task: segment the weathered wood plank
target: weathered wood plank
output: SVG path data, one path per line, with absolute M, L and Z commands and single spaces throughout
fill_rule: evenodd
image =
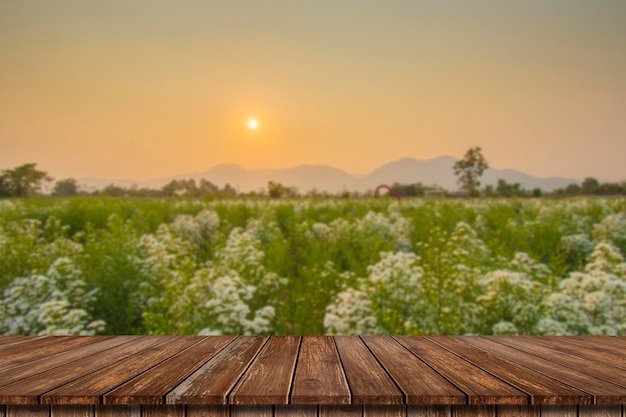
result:
M 541 405 L 540 408 L 540 413 L 541 417 L 578 417 L 578 407 L 575 405 Z
M 273 405 L 235 405 L 231 407 L 231 417 L 273 417 Z
M 626 336 L 568 336 L 564 337 L 565 341 L 576 344 L 587 346 L 611 347 L 620 351 L 626 348 Z
M 622 405 L 584 405 L 579 407 L 579 417 L 622 417 Z
M 7 417 L 50 417 L 50 406 L 48 405 L 7 405 L 6 409 L 7 411 Z
M 601 353 L 605 353 L 611 355 L 623 356 L 624 349 L 626 351 L 626 346 L 615 345 L 614 343 L 608 342 L 614 338 L 594 336 L 562 336 L 560 337 L 550 337 L 553 339 L 557 339 L 562 344 L 575 346 L 576 348 L 580 347 L 593 349 Z
M 166 341 L 169 337 L 143 337 L 132 342 L 134 343 L 126 343 L 106 350 L 106 354 L 89 356 L 55 368 L 39 373 L 10 385 L 0 388 L 0 403 L 13 404 L 35 404 L 39 402 L 39 396 L 73 380 L 89 374 L 148 348 Z
M 556 380 L 534 372 L 521 365 L 505 361 L 495 355 L 473 346 L 459 339 L 446 336 L 433 336 L 428 338 L 466 360 L 524 392 L 530 395 L 532 404 L 591 404 L 593 399 L 589 394 L 571 387 Z
M 497 405 L 496 408 L 496 413 L 498 417 L 540 417 L 540 405 Z
M 626 388 L 626 372 L 611 366 L 606 365 L 592 361 L 592 358 L 584 358 L 579 356 L 575 356 L 564 352 L 555 352 L 555 350 L 545 346 L 535 343 L 530 340 L 518 337 L 504 336 L 492 336 L 491 339 L 503 344 L 544 359 L 558 363 L 565 366 L 610 382 Z
M 293 404 L 350 404 L 350 393 L 333 338 L 320 336 L 305 336 L 302 340 L 294 377 L 290 402 Z
M 95 405 L 95 417 L 141 417 L 141 411 L 139 405 Z
M 544 346 L 551 350 L 556 354 L 559 352 L 565 353 L 598 363 L 626 370 L 626 356 L 622 350 L 620 354 L 611 350 L 606 350 L 602 351 L 595 347 L 590 347 L 582 345 L 576 345 L 569 343 L 564 343 L 559 339 L 564 339 L 562 337 L 528 336 L 518 336 L 533 343 Z
M 165 404 L 165 396 L 178 385 L 229 343 L 234 340 L 235 336 L 214 336 L 203 340 L 193 346 L 138 376 L 105 395 L 103 400 L 105 404 Z
M 73 349 L 77 347 L 98 342 L 111 337 L 73 337 L 53 336 L 55 337 L 37 338 L 26 340 L 21 343 L 5 345 L 0 348 L 0 367 L 3 371 L 23 364 L 32 362 L 42 358 L 48 358 L 53 355 Z
M 508 346 L 499 343 L 489 337 L 458 336 L 460 339 L 472 345 L 491 352 L 506 361 L 519 364 L 538 373 L 551 377 L 580 390 L 591 394 L 594 398 L 594 403 L 619 404 L 626 402 L 626 392 L 624 388 L 548 360 L 537 357 Z
M 363 406 L 363 417 L 406 417 L 406 405 L 369 405 L 367 404 Z
M 100 404 L 104 394 L 178 353 L 199 342 L 201 337 L 187 337 L 176 337 L 156 346 L 151 347 L 123 360 L 119 361 L 108 367 L 98 370 L 78 379 L 72 381 L 43 395 L 40 403 L 49 404 Z
M 229 404 L 288 404 L 290 390 L 301 338 L 297 336 L 287 336 L 278 338 L 271 338 L 267 343 L 230 394 L 229 399 Z
M 274 417 L 318 417 L 318 405 L 276 405 L 274 408 Z
M 336 336 L 335 341 L 338 351 L 350 389 L 353 404 L 402 404 L 404 399 L 403 394 L 372 354 L 360 338 L 356 336 Z
M 407 405 L 407 417 L 451 417 L 451 405 Z
M 43 358 L 5 369 L 0 370 L 0 386 L 5 386 L 52 369 L 67 365 L 90 356 L 95 355 L 112 348 L 134 341 L 138 340 L 139 336 L 120 336 L 113 338 L 104 338 L 94 343 L 79 347 L 66 352 L 61 352 L 46 358 Z
M 436 372 L 395 340 L 387 336 L 366 336 L 363 340 L 387 372 L 404 393 L 407 404 L 465 404 L 467 400 L 465 394 Z
M 319 417 L 362 417 L 363 413 L 363 405 L 319 405 Z
M 0 347 L 4 347 L 6 345 L 11 345 L 18 344 L 35 340 L 40 339 L 46 338 L 46 336 L 30 336 L 16 335 L 10 336 L 12 335 L 6 336 L 2 335 L 0 338 Z
M 56 405 L 51 407 L 51 417 L 95 417 L 95 410 L 94 406 L 90 405 Z
M 240 377 L 265 343 L 269 337 L 251 336 L 242 336 L 233 341 L 175 388 L 166 396 L 166 403 L 171 404 L 227 404 L 227 396 Z
M 455 385 L 468 395 L 468 404 L 525 404 L 529 402 L 529 395 L 519 390 L 470 363 L 431 341 L 422 337 L 401 336 L 396 339 L 448 380 L 453 381 Z
M 230 417 L 230 407 L 227 405 L 187 405 L 185 417 Z
M 496 417 L 496 405 L 452 405 L 452 417 Z
M 185 406 L 181 405 L 141 405 L 141 417 L 185 417 Z

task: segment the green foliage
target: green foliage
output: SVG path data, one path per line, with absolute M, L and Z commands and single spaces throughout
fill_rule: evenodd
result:
M 464 158 L 456 162 L 453 167 L 454 173 L 458 178 L 458 181 L 462 189 L 467 191 L 472 196 L 477 195 L 480 184 L 479 178 L 480 178 L 485 170 L 489 168 L 488 164 L 482 153 L 482 149 L 479 147 L 473 147 L 468 150 L 464 156 Z
M 52 180 L 47 173 L 36 169 L 36 163 L 28 163 L 17 167 L 0 172 L 0 197 L 27 197 L 32 195 L 39 190 L 43 182 Z
M 115 334 L 330 334 L 626 334 L 624 252 L 626 248 L 626 200 L 614 198 L 543 200 L 365 200 L 337 199 L 315 200 L 171 200 L 74 197 L 70 199 L 0 200 L 0 292 L 3 296 L 0 326 L 2 332 L 28 334 L 86 334 L 96 332 Z

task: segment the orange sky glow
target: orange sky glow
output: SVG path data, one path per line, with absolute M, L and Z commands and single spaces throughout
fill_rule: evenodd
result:
M 88 177 L 150 179 L 205 170 L 220 163 L 235 163 L 248 168 L 284 168 L 304 164 L 329 164 L 353 174 L 365 173 L 385 163 L 405 157 L 427 159 L 445 155 L 461 157 L 469 147 L 480 146 L 493 167 L 518 169 L 537 176 L 596 177 L 605 181 L 626 181 L 626 2 L 622 0 L 530 0 L 524 1 L 346 0 L 192 1 L 138 0 L 84 1 L 7 0 L 0 2 L 0 170 L 33 161 L 57 179 Z M 249 119 L 258 119 L 258 129 L 249 129 Z

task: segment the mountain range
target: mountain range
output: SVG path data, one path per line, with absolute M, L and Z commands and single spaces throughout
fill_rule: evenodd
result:
M 159 188 L 175 179 L 193 179 L 197 181 L 203 178 L 221 187 L 228 183 L 241 192 L 255 191 L 265 189 L 269 181 L 278 182 L 286 186 L 295 187 L 302 193 L 313 189 L 335 193 L 343 190 L 356 191 L 363 191 L 374 188 L 381 184 L 391 185 L 395 182 L 407 184 L 420 182 L 428 186 L 436 186 L 449 190 L 458 190 L 457 180 L 452 168 L 457 159 L 449 155 L 427 160 L 418 160 L 411 158 L 405 158 L 384 165 L 365 175 L 353 175 L 329 165 L 302 165 L 285 169 L 247 169 L 235 164 L 220 164 L 203 172 L 186 174 L 146 181 L 116 180 L 97 178 L 80 178 L 79 183 L 88 188 L 102 188 L 110 184 L 127 187 L 134 185 L 140 187 Z M 572 183 L 579 183 L 579 180 L 559 177 L 536 177 L 517 170 L 489 168 L 484 173 L 481 179 L 481 185 L 491 184 L 495 186 L 500 178 L 510 183 L 519 183 L 526 189 L 540 188 L 547 192 L 559 188 L 563 188 Z

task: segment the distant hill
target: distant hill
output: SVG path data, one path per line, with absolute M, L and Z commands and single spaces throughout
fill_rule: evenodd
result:
M 110 180 L 95 178 L 86 178 L 78 180 L 82 185 L 94 188 L 102 188 L 112 183 L 124 187 L 135 185 L 139 187 L 159 188 L 175 179 L 205 179 L 221 187 L 227 183 L 242 192 L 265 189 L 269 181 L 275 181 L 287 186 L 296 187 L 301 193 L 314 189 L 335 193 L 343 190 L 360 191 L 372 189 L 381 184 L 390 184 L 397 182 L 406 184 L 420 182 L 425 185 L 434 185 L 450 190 L 456 190 L 458 186 L 452 167 L 456 161 L 455 157 L 443 156 L 428 160 L 420 160 L 405 158 L 384 165 L 363 176 L 352 175 L 328 165 L 302 165 L 291 168 L 274 170 L 266 169 L 247 169 L 235 164 L 222 164 L 203 172 L 185 174 L 148 181 Z M 503 179 L 510 183 L 520 183 L 525 189 L 541 188 L 545 191 L 551 191 L 581 181 L 573 179 L 556 177 L 540 178 L 512 169 L 501 169 L 491 168 L 486 170 L 481 180 L 482 185 L 491 184 L 496 186 L 498 179 Z

